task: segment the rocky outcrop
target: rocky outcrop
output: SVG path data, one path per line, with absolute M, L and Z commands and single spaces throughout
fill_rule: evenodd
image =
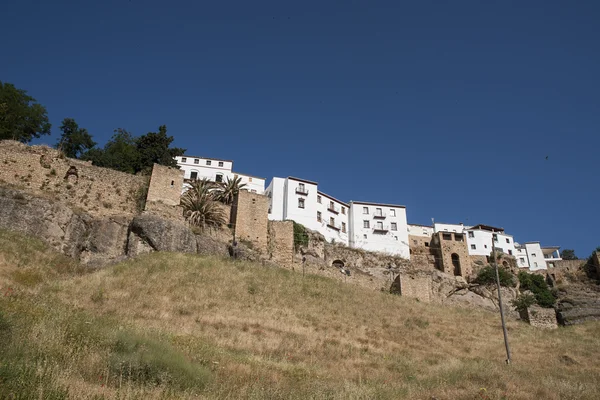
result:
M 594 320 L 600 320 L 600 288 L 594 281 L 587 284 L 571 284 L 563 286 L 559 292 L 558 300 L 555 307 L 557 312 L 557 318 L 560 324 L 565 325 L 572 325 Z
M 127 255 L 138 255 L 150 249 L 157 251 L 165 251 L 189 253 L 195 253 L 197 249 L 196 237 L 190 229 L 185 224 L 178 222 L 164 219 L 155 215 L 145 214 L 134 217 L 130 225 L 130 229 L 129 242 L 127 248 Z
M 129 219 L 124 217 L 111 217 L 106 219 L 88 221 L 86 238 L 82 245 L 79 257 L 80 261 L 86 265 L 99 267 L 108 264 L 118 262 L 126 258 L 126 248 L 129 226 Z

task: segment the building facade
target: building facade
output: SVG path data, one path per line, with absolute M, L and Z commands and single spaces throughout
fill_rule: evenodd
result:
M 241 183 L 245 184 L 245 189 L 253 193 L 263 194 L 265 187 L 265 178 L 256 177 L 250 175 L 233 172 L 233 161 L 220 159 L 185 155 L 175 157 L 177 164 L 184 173 L 184 180 L 204 179 L 208 179 L 215 182 L 225 182 L 227 178 L 232 179 L 235 177 L 241 178 Z

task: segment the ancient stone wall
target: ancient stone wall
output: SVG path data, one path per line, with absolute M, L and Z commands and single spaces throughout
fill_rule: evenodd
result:
M 549 329 L 554 329 L 558 328 L 556 316 L 556 311 L 552 308 L 544 308 L 537 306 L 532 306 L 527 309 L 527 317 L 530 324 L 535 327 Z
M 0 141 L 0 183 L 11 185 L 54 200 L 62 201 L 93 216 L 99 217 L 137 214 L 139 206 L 139 198 L 146 183 L 146 177 L 124 173 L 110 169 L 93 166 L 89 162 L 66 158 L 57 150 L 46 146 L 30 146 L 14 141 Z
M 268 221 L 268 250 L 271 261 L 284 266 L 293 263 L 294 259 L 294 248 L 293 225 L 293 221 Z
M 268 217 L 269 201 L 268 197 L 244 190 L 240 190 L 234 201 L 231 211 L 231 224 L 238 240 L 251 242 L 256 250 L 266 255 L 268 248 Z
M 394 284 L 397 288 L 399 285 L 399 295 L 407 297 L 414 298 L 427 303 L 431 302 L 432 278 L 430 274 L 423 273 L 417 274 L 399 274 L 396 278 Z
M 462 240 L 457 240 L 461 238 L 453 232 L 439 232 L 434 235 L 432 243 L 432 251 L 435 254 L 439 269 L 448 274 L 455 275 L 459 275 L 466 278 L 472 276 L 472 262 L 468 252 L 466 238 L 462 234 Z M 458 258 L 457 268 L 454 264 L 453 260 L 453 256 Z
M 183 220 L 183 209 L 178 205 L 180 204 L 181 190 L 183 186 L 183 179 L 184 171 L 180 169 L 154 164 L 148 190 L 145 208 L 145 212 L 149 213 L 170 219 Z

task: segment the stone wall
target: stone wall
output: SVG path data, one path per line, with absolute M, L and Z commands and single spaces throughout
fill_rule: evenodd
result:
M 463 234 L 462 241 L 457 241 L 457 234 L 453 232 L 439 232 L 433 235 L 432 250 L 435 254 L 438 265 L 438 269 L 448 274 L 455 275 L 459 275 L 466 278 L 472 276 L 472 266 L 471 259 L 468 253 L 466 238 Z M 453 264 L 452 255 L 458 255 L 458 259 L 460 266 L 460 271 L 456 270 Z
M 527 318 L 530 324 L 535 327 L 549 329 L 554 329 L 558 328 L 556 316 L 556 311 L 552 308 L 544 308 L 537 306 L 532 306 L 527 309 Z
M 180 169 L 154 164 L 148 190 L 145 208 L 145 212 L 158 215 L 164 218 L 174 219 L 183 221 L 183 210 L 180 206 L 181 189 L 183 186 L 183 179 L 184 171 Z
M 255 249 L 261 253 L 266 255 L 268 248 L 268 215 L 269 201 L 268 197 L 244 190 L 240 190 L 234 201 L 231 211 L 231 224 L 238 240 L 251 242 Z
M 594 252 L 594 253 L 592 256 L 592 260 L 596 268 L 597 276 L 600 280 L 600 252 Z
M 146 182 L 146 177 L 124 173 L 110 169 L 93 166 L 88 162 L 66 158 L 58 150 L 45 146 L 30 146 L 14 141 L 0 141 L 0 183 L 25 190 L 29 192 L 44 196 L 50 199 L 64 202 L 77 209 L 82 210 L 96 217 L 127 215 L 132 215 L 138 212 L 138 198 Z
M 268 221 L 268 250 L 271 261 L 278 264 L 285 266 L 293 263 L 294 259 L 294 248 L 293 225 L 293 221 Z
M 397 287 L 399 286 L 400 295 L 407 297 L 414 298 L 427 303 L 431 302 L 432 278 L 430 274 L 423 273 L 421 274 L 401 274 L 397 276 L 394 283 Z

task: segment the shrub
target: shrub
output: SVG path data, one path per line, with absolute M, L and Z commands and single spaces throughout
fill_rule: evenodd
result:
M 524 311 L 529 307 L 536 303 L 536 301 L 535 297 L 531 294 L 527 293 L 528 294 L 524 294 L 520 295 L 515 299 L 511 301 L 511 305 L 519 312 L 523 312 Z
M 480 284 L 496 284 L 496 275 L 494 267 L 488 265 L 480 270 L 474 282 Z M 508 287 L 515 287 L 516 283 L 514 277 L 511 272 L 502 267 L 498 266 L 498 273 L 501 286 Z
M 535 274 L 530 274 L 524 271 L 520 271 L 518 275 L 519 283 L 520 281 L 521 290 L 530 290 L 533 294 L 538 305 L 548 308 L 552 307 L 555 303 L 556 299 L 549 288 L 543 276 Z
M 292 221 L 293 222 L 294 240 L 294 246 L 296 250 L 301 247 L 304 246 L 304 247 L 308 246 L 309 241 L 308 234 L 306 231 L 306 229 L 303 225 L 298 223 L 294 221 Z

